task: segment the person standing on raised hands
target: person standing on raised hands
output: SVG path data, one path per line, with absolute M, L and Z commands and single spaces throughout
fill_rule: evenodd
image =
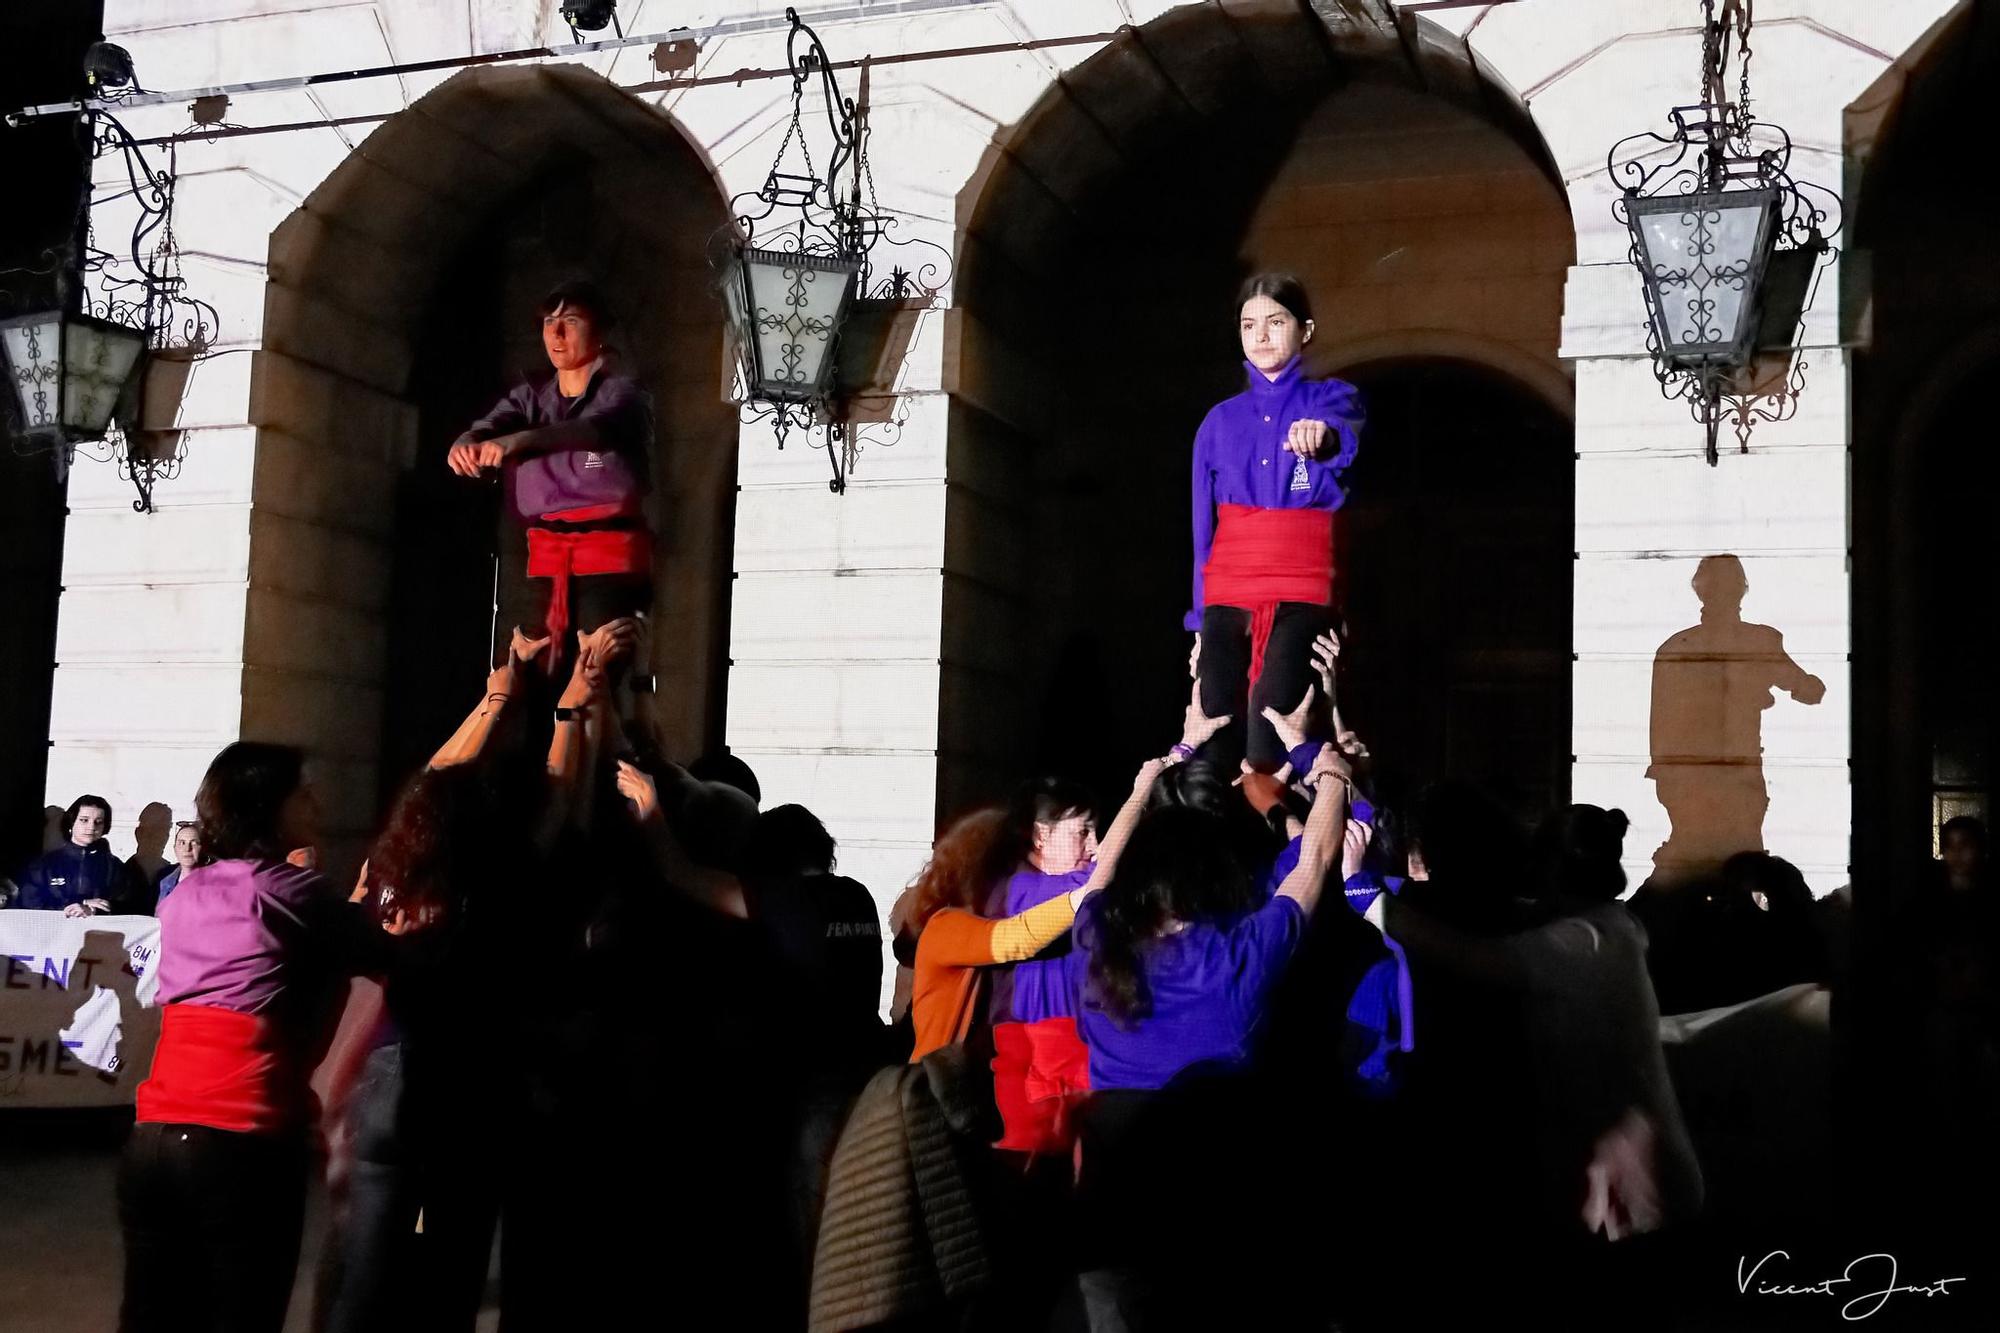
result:
M 464 432 L 447 453 L 447 467 L 467 479 L 501 472 L 516 515 L 527 525 L 527 575 L 535 588 L 510 590 L 509 603 L 519 611 L 508 619 L 554 637 L 549 670 L 568 654 L 570 630 L 590 631 L 613 619 L 644 612 L 652 603 L 652 538 L 644 510 L 653 440 L 653 411 L 650 397 L 634 378 L 619 369 L 605 339 L 613 323 L 605 296 L 590 282 L 569 282 L 550 290 L 539 309 L 544 347 L 556 375 L 540 384 L 520 384 Z
M 1245 724 L 1220 733 L 1208 758 L 1232 772 L 1245 754 L 1260 771 L 1274 771 L 1285 758 L 1261 710 L 1298 699 L 1309 682 L 1308 644 L 1331 625 L 1333 590 L 1333 515 L 1347 500 L 1340 477 L 1355 459 L 1364 415 L 1359 392 L 1344 380 L 1307 380 L 1301 358 L 1316 329 L 1303 285 L 1290 275 L 1267 273 L 1249 279 L 1238 296 L 1238 324 L 1248 381 L 1246 389 L 1212 408 L 1195 436 L 1192 473 L 1193 599 L 1183 625 L 1197 634 L 1194 654 L 1206 712 L 1239 716 Z

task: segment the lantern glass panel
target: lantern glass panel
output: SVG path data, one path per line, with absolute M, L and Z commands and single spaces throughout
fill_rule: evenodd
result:
M 63 424 L 80 435 L 102 435 L 112 419 L 142 350 L 145 337 L 138 331 L 97 321 L 71 320 L 64 326 Z
M 0 330 L 0 348 L 4 354 L 10 382 L 24 427 L 29 431 L 56 430 L 60 424 L 60 313 L 52 311 L 7 322 Z
M 1735 361 L 1745 354 L 1756 327 L 1757 297 L 1773 244 L 1776 191 L 1759 189 L 1635 200 L 1628 206 L 1645 278 L 1652 290 L 1655 328 L 1663 353 L 1670 358 L 1699 361 Z
M 741 258 L 740 319 L 744 325 L 744 347 L 750 358 L 748 387 L 753 396 L 784 401 L 802 401 L 825 396 L 833 364 L 832 352 L 862 263 L 858 257 L 842 255 L 826 256 L 745 249 Z

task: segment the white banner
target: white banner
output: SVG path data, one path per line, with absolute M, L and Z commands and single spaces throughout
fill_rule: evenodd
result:
M 150 1067 L 161 1020 L 153 1002 L 160 931 L 157 919 L 141 915 L 67 918 L 59 912 L 0 910 L 0 1108 L 129 1105 Z

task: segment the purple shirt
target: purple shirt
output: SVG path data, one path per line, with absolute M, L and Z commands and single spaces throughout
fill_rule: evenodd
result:
M 319 1017 L 345 977 L 381 968 L 389 938 L 319 874 L 278 861 L 222 860 L 189 871 L 159 908 L 161 936 L 157 1002 L 200 1004 L 285 1021 Z
M 1213 543 L 1218 505 L 1237 504 L 1272 509 L 1339 509 L 1346 497 L 1338 478 L 1353 463 L 1365 414 L 1358 389 L 1341 379 L 1313 380 L 1304 379 L 1300 357 L 1295 357 L 1271 380 L 1247 362 L 1248 388 L 1212 408 L 1198 430 L 1194 443 L 1192 488 L 1193 598 L 1184 628 L 1199 631 L 1204 607 L 1204 570 Z M 1283 449 L 1291 425 L 1299 420 L 1321 420 L 1339 441 L 1333 455 L 1322 460 L 1301 460 Z
M 572 448 L 509 461 L 507 475 L 517 513 L 528 520 L 575 509 L 612 505 L 635 505 L 645 491 L 646 468 L 654 437 L 651 398 L 631 377 L 611 371 L 600 363 L 580 397 L 562 396 L 555 376 L 539 384 L 519 384 L 483 417 L 472 424 L 461 438 L 478 441 L 566 421 L 588 421 L 596 428 L 601 449 Z
M 1159 1089 L 1190 1066 L 1210 1061 L 1241 1062 L 1247 1055 L 1250 1035 L 1261 1018 L 1267 996 L 1302 937 L 1307 917 L 1294 898 L 1279 897 L 1229 924 L 1199 922 L 1142 946 L 1140 956 L 1151 996 L 1152 1012 L 1128 1031 L 1106 1014 L 1089 992 L 1088 969 L 1095 932 L 1095 913 L 1087 902 L 1076 925 L 1076 946 L 1064 961 L 1079 1034 L 1088 1047 L 1092 1089 Z
M 1079 888 L 1087 882 L 1094 868 L 1093 863 L 1088 863 L 1062 874 L 1049 874 L 1030 867 L 1017 871 L 1007 882 L 1003 916 L 1012 916 Z

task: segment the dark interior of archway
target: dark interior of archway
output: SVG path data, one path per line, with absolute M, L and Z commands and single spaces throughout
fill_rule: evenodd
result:
M 2000 85 L 2000 5 L 1966 6 L 1911 59 L 1906 83 L 1850 197 L 1850 242 L 1870 260 L 1850 274 L 1866 281 L 1867 340 L 1855 353 L 1852 384 L 1853 456 L 1855 844 L 1857 903 L 1889 909 L 1909 890 L 1941 822 L 1955 813 L 1991 814 L 2000 743 L 1988 680 L 2000 635 L 1992 590 L 2000 551 L 1993 538 L 1990 383 L 2000 356 L 2000 223 L 1965 181 Z
M 1024 125 L 989 183 L 971 220 L 955 302 L 977 319 L 988 361 L 981 384 L 955 401 L 939 813 L 998 795 L 1024 772 L 1064 772 L 1089 780 L 1110 804 L 1138 761 L 1172 742 L 1186 698 L 1190 443 L 1204 412 L 1243 383 L 1232 302 L 1243 277 L 1270 261 L 1247 235 L 1309 120 L 1332 95 L 1371 97 L 1400 111 L 1427 92 L 1405 72 L 1336 63 L 1326 83 L 1280 95 L 1248 69 L 1239 86 L 1199 110 L 1165 101 L 1119 129 L 1124 163 L 1116 170 L 1087 171 L 1060 118 Z M 1567 797 L 1573 465 L 1567 420 L 1517 386 L 1463 363 L 1377 365 L 1356 373 L 1379 400 L 1355 475 L 1349 586 L 1355 623 L 1350 718 L 1415 781 L 1456 774 L 1490 783 L 1525 815 Z M 1470 158 L 1420 167 L 1430 198 L 1466 170 L 1463 208 L 1482 245 L 1534 249 L 1556 257 L 1543 283 L 1556 293 L 1572 251 L 1566 211 L 1541 159 L 1488 121 Z M 1479 218 L 1495 155 L 1508 155 L 1549 199 L 1527 236 Z M 1102 76 L 1114 81 L 1172 46 L 1162 20 Z M 1092 84 L 1096 62 L 1068 77 L 1073 99 L 1096 113 L 1120 101 Z M 1395 174 L 1400 145 L 1387 135 L 1361 149 L 1375 158 L 1360 173 Z M 1321 310 L 1322 345 L 1346 335 L 1340 310 Z M 1319 41 L 1296 13 L 1278 21 L 1303 44 Z M 1409 317 L 1413 327 L 1453 327 L 1446 311 Z M 1385 202 L 1381 225 L 1440 226 L 1438 217 L 1408 224 Z M 1284 262 L 1333 268 L 1338 258 L 1307 253 Z M 1387 310 L 1365 332 L 1395 332 L 1396 311 Z M 1557 327 L 1551 296 L 1544 353 L 1553 355 Z M 1053 209 L 1049 178 L 1065 182 Z M 1308 358 L 1312 374 L 1336 369 Z
M 557 281 L 587 277 L 606 291 L 619 322 L 612 344 L 654 397 L 653 511 L 657 531 L 655 625 L 672 627 L 669 651 L 655 653 L 661 678 L 661 724 L 670 750 L 684 760 L 720 744 L 724 716 L 735 469 L 735 416 L 719 394 L 722 316 L 705 279 L 703 246 L 720 218 L 707 174 L 691 177 L 685 150 L 635 170 L 634 160 L 557 167 L 533 180 L 477 226 L 433 292 L 410 387 L 420 412 L 418 458 L 399 483 L 382 777 L 385 798 L 450 733 L 471 704 L 487 659 L 497 552 L 503 586 L 524 576 L 523 529 L 505 512 L 498 482 L 473 483 L 450 474 L 443 461 L 452 440 L 514 383 L 551 374 L 541 344 L 536 302 Z

